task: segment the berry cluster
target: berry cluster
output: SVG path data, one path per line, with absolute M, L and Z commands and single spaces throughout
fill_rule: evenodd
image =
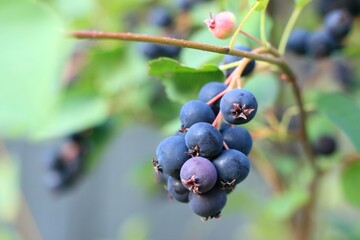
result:
M 244 124 L 253 119 L 257 111 L 258 106 L 257 101 L 252 93 L 243 89 L 230 89 L 225 83 L 215 82 L 209 82 L 203 86 L 199 93 L 198 100 L 192 100 L 185 103 L 180 110 L 181 129 L 174 135 L 166 138 L 159 143 L 156 150 L 156 156 L 153 160 L 153 165 L 157 173 L 167 176 L 167 187 L 169 195 L 173 198 L 181 202 L 189 203 L 191 209 L 205 220 L 212 218 L 218 218 L 227 200 L 227 194 L 231 193 L 237 184 L 241 182 L 249 175 L 250 163 L 247 156 L 252 148 L 252 137 L 246 129 L 235 125 Z M 222 117 L 224 121 L 220 122 Z
M 342 43 L 344 39 L 349 33 L 351 29 L 353 20 L 351 15 L 346 9 L 340 8 L 342 9 L 335 9 L 328 12 L 325 16 L 323 22 L 323 28 L 319 30 L 314 32 L 310 32 L 304 29 L 300 28 L 294 29 L 289 38 L 287 45 L 287 49 L 297 54 L 302 55 L 307 54 L 315 58 L 321 58 L 328 57 L 334 51 L 342 48 Z

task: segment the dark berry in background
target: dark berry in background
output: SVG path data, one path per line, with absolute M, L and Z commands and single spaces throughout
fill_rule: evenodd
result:
M 326 135 L 324 135 L 320 137 L 313 143 L 313 149 L 315 154 L 322 155 L 330 155 L 334 153 L 336 151 L 337 147 L 337 143 L 334 137 L 332 136 Z
M 306 50 L 307 42 L 309 38 L 310 34 L 307 30 L 301 28 L 297 28 L 293 30 L 290 35 L 287 44 L 287 50 L 288 50 L 300 55 L 306 54 Z
M 185 187 L 191 191 L 201 194 L 207 192 L 215 186 L 217 179 L 217 172 L 214 165 L 208 159 L 201 157 L 194 157 L 187 160 L 184 164 L 181 169 L 180 175 L 182 183 Z
M 332 35 L 325 31 L 316 31 L 312 33 L 311 33 L 307 42 L 307 51 L 309 55 L 315 58 L 322 58 L 330 56 L 330 55 L 337 47 L 337 43 L 336 41 Z
M 187 154 L 188 150 L 183 136 L 170 136 L 161 141 L 156 150 L 156 157 L 153 163 L 154 167 L 156 170 L 175 178 L 179 178 L 181 168 L 185 161 L 186 161 L 191 157 Z
M 257 112 L 258 106 L 257 101 L 254 95 L 250 92 L 244 89 L 233 89 L 226 93 L 222 98 L 220 102 L 220 110 L 226 122 L 233 124 L 243 124 L 248 122 L 252 120 Z
M 223 138 L 219 130 L 210 124 L 203 122 L 199 122 L 201 123 L 196 123 L 190 127 L 185 136 L 185 141 L 190 153 L 194 156 L 199 156 L 211 159 L 217 156 L 222 151 L 223 145 Z
M 150 23 L 156 26 L 161 27 L 171 27 L 173 23 L 173 19 L 172 14 L 169 10 L 164 7 L 160 6 L 155 6 L 157 7 L 152 7 L 149 13 L 148 18 Z
M 221 211 L 225 205 L 227 200 L 227 196 L 225 192 L 219 188 L 215 187 L 211 190 L 203 194 L 197 194 L 193 192 L 192 191 L 189 195 L 189 205 L 191 209 L 192 209 L 194 213 L 200 216 L 205 220 L 207 220 L 213 218 L 219 218 L 221 213 Z
M 227 85 L 221 82 L 210 82 L 206 84 L 200 89 L 198 96 L 198 99 L 206 103 L 216 96 L 220 93 L 224 91 L 227 87 Z M 210 106 L 216 116 L 218 113 L 220 108 L 219 103 L 220 105 L 220 98 L 212 104 Z
M 256 64 L 255 61 L 255 60 L 251 60 L 246 66 L 243 71 L 241 75 L 241 76 L 245 76 L 249 75 L 254 69 Z M 229 55 L 225 55 L 223 60 L 223 64 L 228 64 L 234 62 L 239 61 L 243 59 L 242 57 L 238 57 Z M 238 45 L 233 48 L 235 49 L 249 52 L 251 49 L 245 46 L 239 45 Z M 226 70 L 226 75 L 227 77 L 232 73 L 235 68 L 235 67 Z
M 182 107 L 180 111 L 180 116 L 181 128 L 188 128 L 192 126 L 194 124 L 200 122 L 204 122 L 211 123 L 215 120 L 215 116 L 212 110 L 209 105 L 208 105 L 202 101 L 198 100 L 192 100 L 187 102 L 182 106 Z
M 328 32 L 331 35 L 337 40 L 340 40 L 347 36 L 351 29 L 352 25 L 352 17 L 349 13 L 349 12 L 343 9 L 337 9 L 339 10 L 334 10 L 329 12 L 325 17 L 323 22 L 324 26 L 324 30 Z

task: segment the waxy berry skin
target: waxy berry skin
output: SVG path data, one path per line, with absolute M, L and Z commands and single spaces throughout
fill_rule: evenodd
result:
M 220 39 L 225 39 L 230 37 L 233 35 L 236 28 L 236 18 L 235 16 L 232 12 L 226 11 L 219 13 L 215 16 L 205 20 L 204 22 L 208 27 L 209 31 L 216 37 Z
M 162 140 L 157 147 L 156 152 L 156 157 L 153 161 L 154 168 L 158 171 L 173 177 L 175 178 L 179 178 L 181 168 L 185 161 L 186 161 L 191 157 L 186 153 L 188 149 L 185 143 L 184 137 L 180 136 L 171 136 Z
M 219 218 L 221 213 L 221 211 L 225 205 L 227 201 L 227 196 L 225 192 L 218 187 L 214 187 L 214 188 L 207 192 L 203 194 L 197 194 L 193 192 L 192 191 L 189 195 L 189 205 L 191 209 L 192 209 L 194 213 L 202 217 L 203 220 L 207 220 L 213 218 Z
M 247 123 L 253 119 L 256 113 L 258 108 L 258 104 L 256 99 L 254 95 L 250 92 L 244 89 L 233 89 L 226 93 L 222 98 L 220 102 L 220 110 L 223 116 L 225 121 L 231 124 L 235 124 L 235 125 Z
M 193 157 L 184 163 L 182 167 L 180 172 L 180 176 L 182 183 L 184 187 L 196 193 L 201 194 L 206 192 L 210 190 L 215 186 L 217 179 L 217 172 L 214 165 L 208 159 L 201 157 Z
M 180 111 L 180 116 L 181 128 L 188 128 L 192 126 L 194 124 L 200 122 L 204 122 L 211 123 L 215 120 L 215 116 L 213 111 L 210 106 L 203 102 L 204 101 L 196 100 L 192 100 L 187 102 L 186 102 L 182 107 Z

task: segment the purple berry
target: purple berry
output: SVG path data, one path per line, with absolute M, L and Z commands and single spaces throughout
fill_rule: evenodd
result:
M 343 9 L 337 9 L 339 10 L 334 10 L 330 12 L 325 16 L 324 21 L 324 27 L 327 32 L 332 35 L 335 39 L 340 40 L 344 38 L 350 32 L 352 24 L 352 17 L 349 13 L 349 12 Z
M 301 28 L 297 28 L 293 30 L 289 37 L 287 44 L 287 49 L 297 54 L 299 54 L 301 55 L 306 53 L 306 50 L 307 42 L 309 38 L 310 34 L 307 30 Z
M 199 194 L 207 192 L 215 186 L 217 179 L 217 173 L 215 168 L 213 164 L 208 159 L 201 157 L 194 157 L 186 161 L 182 167 L 180 173 L 180 177 L 183 185 L 188 189 Z

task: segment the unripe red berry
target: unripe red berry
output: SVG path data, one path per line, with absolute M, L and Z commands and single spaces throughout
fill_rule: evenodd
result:
M 220 39 L 224 39 L 228 38 L 233 35 L 234 32 L 236 28 L 236 19 L 235 15 L 231 12 L 227 11 L 224 11 L 219 13 L 215 16 L 214 17 L 210 16 L 210 18 L 204 21 L 207 25 L 211 33 L 216 37 Z

